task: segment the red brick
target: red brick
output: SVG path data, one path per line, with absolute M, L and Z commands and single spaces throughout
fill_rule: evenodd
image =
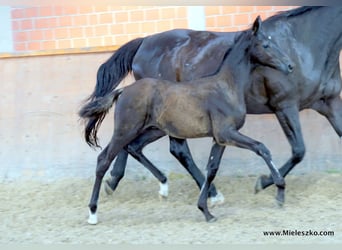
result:
M 128 22 L 128 13 L 126 12 L 117 12 L 119 13 L 115 13 L 115 17 L 114 22 L 118 23 L 127 22 Z
M 78 14 L 78 7 L 74 6 L 67 6 L 69 5 L 65 6 L 64 5 L 62 14 L 65 15 L 73 15 Z
M 57 48 L 56 43 L 56 41 L 43 41 L 41 44 L 41 49 L 44 50 L 52 50 Z
M 74 49 L 75 48 L 82 48 L 87 47 L 87 43 L 86 39 L 73 39 L 72 41 Z
M 99 23 L 98 20 L 98 15 L 94 14 L 95 15 L 88 15 L 88 25 L 97 25 Z
M 221 11 L 222 16 L 224 14 L 234 14 L 238 12 L 237 8 L 239 7 L 236 6 L 222 6 L 221 9 L 222 13 Z
M 253 6 L 239 6 L 237 12 L 240 13 L 251 13 L 255 11 L 255 7 Z
M 238 14 L 233 17 L 233 24 L 236 26 L 244 25 L 248 25 L 250 24 L 249 15 L 250 14 Z
M 100 14 L 99 17 L 100 24 L 112 23 L 113 22 L 112 13 L 103 13 L 105 14 Z
M 176 17 L 176 13 L 175 8 L 161 8 L 160 11 L 160 18 L 163 19 L 174 19 Z
M 102 37 L 90 37 L 92 38 L 88 38 L 88 42 L 90 47 L 95 46 L 95 47 L 98 46 L 103 46 L 103 41 Z
M 79 16 L 74 16 L 72 17 L 73 21 L 73 25 L 78 25 L 82 26 L 83 25 L 87 25 L 88 23 L 88 19 L 86 15 L 77 15 Z
M 29 31 L 29 36 L 30 40 L 35 41 L 44 40 L 44 38 L 43 31 L 39 30 L 34 30 L 30 32 Z
M 37 29 L 46 29 L 51 27 L 49 26 L 50 24 L 48 19 L 46 18 L 37 18 L 39 19 L 35 19 L 34 22 L 34 27 Z
M 70 37 L 69 32 L 70 31 L 66 28 L 58 28 L 60 29 L 56 29 L 55 32 L 55 39 L 59 39 L 68 38 Z
M 17 31 L 21 30 L 21 23 L 18 19 L 18 21 L 12 19 L 12 29 L 13 31 Z
M 69 34 L 71 38 L 79 38 L 84 37 L 83 30 L 81 27 L 76 27 L 74 28 L 70 28 L 69 30 Z
M 54 14 L 54 8 L 51 6 L 41 6 L 39 9 L 39 16 L 43 17 L 47 17 L 55 15 Z
M 129 14 L 129 21 L 134 22 L 140 21 L 144 21 L 144 12 L 141 10 L 137 10 L 139 11 L 131 11 Z
M 123 34 L 124 32 L 124 24 L 114 24 L 110 26 L 110 30 L 111 34 Z M 144 24 L 143 22 L 142 25 Z
M 34 26 L 33 23 L 32 19 L 24 19 L 22 20 L 21 21 L 21 29 L 24 30 L 29 30 L 33 29 Z
M 71 40 L 67 40 L 69 39 L 65 40 L 58 40 L 57 43 L 57 48 L 60 49 L 67 49 L 72 47 L 71 44 Z
M 39 17 L 39 7 L 33 7 L 31 8 L 26 8 L 25 11 L 25 16 L 26 18 Z
M 13 19 L 23 18 L 27 17 L 25 15 L 25 9 L 15 9 L 11 11 L 11 15 Z
M 27 44 L 25 43 L 14 43 L 14 50 L 17 51 L 26 51 L 27 49 Z
M 44 35 L 44 40 L 55 40 L 55 30 L 53 29 L 45 29 L 44 31 L 43 29 Z
M 72 26 L 72 20 L 71 16 L 62 16 L 58 18 L 58 20 L 59 26 L 63 27 L 64 26 Z
M 41 50 L 41 46 L 40 42 L 29 42 L 27 46 L 28 50 L 31 51 Z
M 13 37 L 14 37 L 14 41 L 17 42 L 22 42 L 27 41 L 29 40 L 29 36 L 27 32 L 14 32 Z
M 220 13 L 220 7 L 218 6 L 206 6 L 205 8 L 205 12 L 206 16 L 219 15 Z
M 96 27 L 95 30 L 95 35 L 98 36 L 104 36 L 109 35 L 109 26 L 107 25 L 100 25 Z

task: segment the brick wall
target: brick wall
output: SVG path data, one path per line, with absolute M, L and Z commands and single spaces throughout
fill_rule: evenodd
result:
M 16 52 L 20 52 L 75 48 L 85 48 L 106 46 L 121 45 L 134 38 L 151 34 L 175 28 L 188 28 L 188 7 L 184 6 L 77 6 L 71 7 L 44 6 L 38 7 L 13 8 L 11 12 L 14 49 Z M 205 6 L 205 21 L 207 30 L 223 31 L 240 30 L 248 27 L 257 15 L 259 14 L 264 18 L 274 14 L 278 11 L 293 8 L 290 6 Z

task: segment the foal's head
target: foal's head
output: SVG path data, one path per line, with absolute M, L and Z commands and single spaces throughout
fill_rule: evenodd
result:
M 262 27 L 262 22 L 260 17 L 258 16 L 254 22 L 251 33 L 251 42 L 250 51 L 252 60 L 257 63 L 263 65 L 271 67 L 281 71 L 287 74 L 293 71 L 294 63 L 290 59 L 274 41 L 271 36 L 266 34 Z

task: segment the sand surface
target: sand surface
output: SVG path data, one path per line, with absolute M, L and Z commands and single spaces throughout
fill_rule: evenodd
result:
M 276 189 L 272 187 L 256 195 L 253 193 L 256 177 L 228 177 L 218 176 L 215 183 L 225 197 L 225 201 L 222 205 L 211 208 L 211 212 L 219 219 L 213 223 L 207 223 L 196 205 L 199 192 L 190 177 L 183 175 L 170 176 L 170 185 L 169 198 L 165 201 L 160 200 L 157 193 L 158 185 L 156 181 L 151 179 L 130 180 L 124 179 L 114 194 L 110 196 L 106 195 L 102 187 L 99 203 L 99 223 L 95 226 L 87 224 L 88 211 L 87 207 L 93 183 L 91 179 L 64 179 L 52 182 L 32 181 L 9 181 L 0 183 L 0 233 L 0 243 L 131 243 L 136 244 L 171 243 L 191 243 L 195 244 L 208 243 L 342 243 L 342 173 L 318 173 L 287 177 L 286 204 L 284 208 L 277 207 L 274 198 Z M 334 236 L 264 236 L 263 232 L 272 230 L 313 231 L 334 231 Z

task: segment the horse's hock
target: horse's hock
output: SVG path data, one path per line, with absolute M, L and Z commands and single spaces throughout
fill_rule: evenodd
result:
M 93 89 L 95 83 L 97 70 L 101 63 L 111 56 L 112 52 L 98 53 L 2 58 L 0 64 L 2 71 L 2 90 L 0 94 L 0 138 L 2 143 L 0 154 L 0 180 L 19 178 L 42 178 L 53 179 L 63 177 L 88 177 L 93 176 L 96 164 L 96 158 L 99 152 L 89 148 L 83 139 L 83 127 L 80 123 L 77 114 L 82 102 Z M 301 111 L 301 121 L 307 150 L 306 156 L 300 166 L 293 171 L 294 175 L 311 171 L 342 171 L 341 163 L 341 145 L 339 139 L 325 118 L 311 110 Z M 291 153 L 290 148 L 281 129 L 273 115 L 247 116 L 246 123 L 242 130 L 245 134 L 263 142 L 271 149 L 274 160 L 278 167 L 286 161 Z M 268 172 L 262 160 L 252 153 L 246 150 L 229 147 L 225 152 L 219 174 L 226 175 L 243 175 L 264 173 Z M 186 173 L 177 161 L 169 154 L 169 140 L 165 137 L 146 147 L 145 151 L 148 158 L 165 172 Z M 190 147 L 196 162 L 203 171 L 206 165 L 211 144 L 211 138 L 189 140 Z M 103 147 L 110 139 L 112 132 L 113 108 L 106 118 L 99 132 L 100 143 Z M 135 161 L 129 158 L 127 173 L 127 177 L 151 177 L 150 173 Z M 340 64 L 342 64 L 342 57 L 340 53 Z M 129 83 L 132 79 L 128 79 L 125 84 Z

